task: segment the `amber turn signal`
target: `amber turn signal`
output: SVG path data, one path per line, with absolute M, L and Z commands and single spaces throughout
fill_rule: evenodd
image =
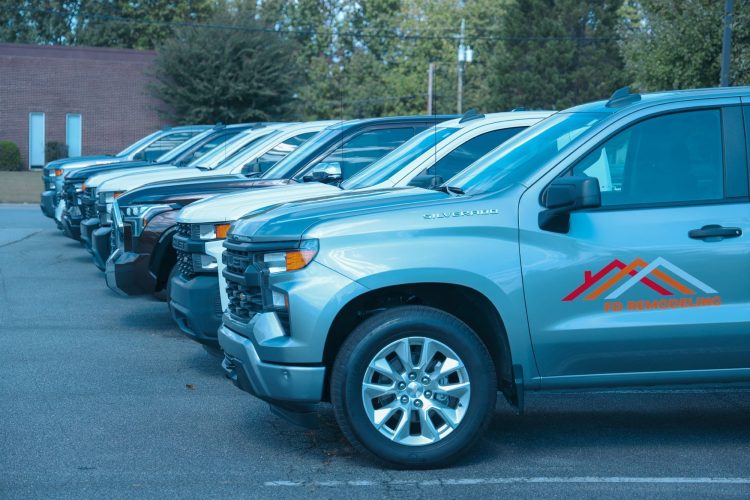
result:
M 308 250 L 303 249 L 286 252 L 286 271 L 292 271 L 302 269 L 312 261 L 316 254 L 316 250 Z
M 215 227 L 215 234 L 217 239 L 225 239 L 227 235 L 230 226 L 229 222 L 225 224 L 216 224 Z

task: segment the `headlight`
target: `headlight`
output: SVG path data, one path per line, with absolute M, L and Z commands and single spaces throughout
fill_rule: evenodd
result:
M 63 169 L 56 169 L 52 170 L 49 170 L 48 173 L 50 177 L 58 177 L 62 176 L 64 172 Z
M 319 249 L 318 240 L 304 240 L 298 249 L 280 252 L 276 252 L 264 254 L 263 260 L 270 274 L 299 270 L 304 268 L 314 259 L 317 254 Z
M 225 239 L 231 223 L 218 223 L 216 224 L 199 224 L 199 238 L 202 240 L 208 240 Z
M 123 219 L 131 223 L 132 227 L 132 235 L 136 237 L 141 235 L 142 231 L 152 218 L 157 215 L 166 211 L 172 210 L 171 205 L 135 205 L 131 206 L 119 207 L 120 212 L 122 215 Z

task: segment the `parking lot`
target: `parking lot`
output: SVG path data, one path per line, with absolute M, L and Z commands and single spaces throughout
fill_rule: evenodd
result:
M 520 416 L 499 397 L 493 424 L 477 450 L 454 468 L 434 471 L 393 471 L 355 453 L 337 429 L 331 410 L 323 408 L 318 431 L 299 430 L 269 413 L 266 405 L 235 388 L 224 378 L 217 358 L 210 357 L 200 346 L 182 336 L 170 318 L 166 304 L 151 298 L 123 298 L 110 291 L 84 249 L 57 231 L 35 206 L 0 206 L 0 498 L 59 497 L 179 497 L 237 496 L 279 498 L 305 494 L 324 497 L 484 497 L 506 495 L 525 497 L 670 497 L 730 495 L 746 498 L 750 493 L 750 388 L 629 390 L 606 393 L 528 395 L 526 415 Z

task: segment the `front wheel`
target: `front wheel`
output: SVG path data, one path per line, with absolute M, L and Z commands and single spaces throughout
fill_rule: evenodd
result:
M 331 378 L 331 397 L 336 417 L 343 432 L 352 444 L 395 466 L 413 468 L 426 468 L 444 466 L 456 460 L 477 441 L 488 424 L 494 408 L 497 386 L 494 364 L 486 348 L 477 335 L 464 323 L 454 316 L 436 309 L 420 306 L 403 306 L 379 313 L 360 324 L 345 341 L 335 361 Z

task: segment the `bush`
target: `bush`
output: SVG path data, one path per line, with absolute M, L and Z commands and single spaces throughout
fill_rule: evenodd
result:
M 22 170 L 22 166 L 20 156 L 20 152 L 18 146 L 14 142 L 2 140 L 4 141 L 0 141 L 0 171 L 11 171 Z
M 54 141 L 46 142 L 45 149 L 45 161 L 49 162 L 68 157 L 68 146 L 63 143 Z

